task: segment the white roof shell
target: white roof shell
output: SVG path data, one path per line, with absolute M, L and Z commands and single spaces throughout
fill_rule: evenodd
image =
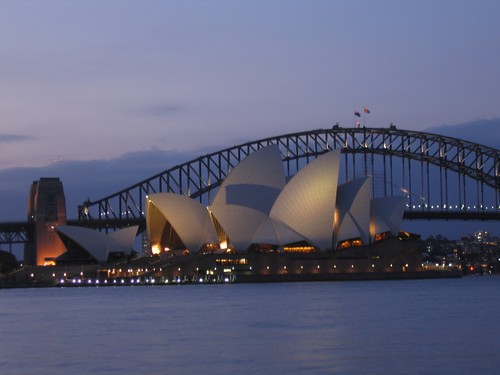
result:
M 217 243 L 217 236 L 212 224 L 206 207 L 189 197 L 172 193 L 156 193 L 148 196 L 146 208 L 146 216 L 149 238 L 160 238 L 164 228 L 161 224 L 151 219 L 153 210 L 151 206 L 154 205 L 174 229 L 188 250 L 195 252 L 199 251 L 202 246 L 207 243 Z
M 267 220 L 260 226 L 255 235 L 251 243 L 256 243 L 276 245 L 284 245 L 306 240 L 303 236 L 296 232 L 285 224 L 267 217 Z
M 255 233 L 252 239 L 252 243 L 263 244 L 280 245 L 281 243 L 278 238 L 276 229 L 275 229 L 273 221 L 267 216 L 264 222 L 262 222 L 255 232 Z
M 111 240 L 115 241 L 124 251 L 128 255 L 130 255 L 136 236 L 137 236 L 138 226 L 132 226 L 130 227 L 123 228 L 114 232 L 109 233 L 108 236 Z
M 228 175 L 222 183 L 214 198 L 211 206 L 227 205 L 234 205 L 245 206 L 262 212 L 268 214 L 273 204 L 286 182 L 283 167 L 280 151 L 278 145 L 272 145 L 260 149 L 254 152 L 241 161 Z
M 279 148 L 275 145 L 257 150 L 239 163 L 222 183 L 211 205 L 208 209 L 189 197 L 171 193 L 149 195 L 146 207 L 146 217 L 150 238 L 160 239 L 167 223 L 171 225 L 187 248 L 194 253 L 207 243 L 217 243 L 217 235 L 211 219 L 210 213 L 223 229 L 234 248 L 239 251 L 244 251 L 253 243 L 284 245 L 305 240 L 323 251 L 333 249 L 332 237 L 338 242 L 347 239 L 360 237 L 365 244 L 369 244 L 376 234 L 390 230 L 395 234 L 399 231 L 405 202 L 404 197 L 394 197 L 371 200 L 371 178 L 361 179 L 338 186 L 340 150 L 333 150 L 318 157 L 295 174 L 286 185 Z
M 253 240 L 256 233 L 263 223 L 267 222 L 268 216 L 260 211 L 247 207 L 235 205 L 216 205 L 209 208 L 211 212 L 217 220 L 224 230 L 234 248 L 238 251 L 245 251 L 254 242 Z
M 138 228 L 137 226 L 128 227 L 108 234 L 95 230 L 83 227 L 73 226 L 56 226 L 56 231 L 68 237 L 77 243 L 90 254 L 100 263 L 103 263 L 107 261 L 109 253 L 118 252 L 122 252 L 126 255 L 130 255 Z
M 370 203 L 372 194 L 371 191 L 371 178 L 366 178 L 354 180 L 341 185 L 338 188 L 335 221 L 335 240 L 336 244 L 342 241 L 360 237 L 364 245 L 370 244 Z
M 285 225 L 295 232 L 299 233 L 313 245 L 324 251 L 332 248 L 333 224 L 338 181 L 340 150 L 333 150 L 320 156 L 297 172 L 282 190 L 270 212 L 270 218 Z
M 281 222 L 272 219 L 267 215 L 257 210 L 242 206 L 230 205 L 210 206 L 212 215 L 215 217 L 226 233 L 233 247 L 239 251 L 245 251 L 252 244 L 284 245 L 305 240 L 305 238 Z
M 401 224 L 407 199 L 403 196 L 391 196 L 393 197 L 376 198 L 371 201 L 370 210 L 370 232 L 371 240 L 373 241 L 377 233 L 383 233 L 389 231 L 394 235 L 398 234 L 401 227 Z

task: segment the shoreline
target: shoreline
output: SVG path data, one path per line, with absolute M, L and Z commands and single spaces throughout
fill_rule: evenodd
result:
M 156 278 L 150 277 L 133 277 L 102 279 L 81 279 L 63 280 L 44 280 L 29 282 L 10 282 L 2 280 L 0 283 L 0 289 L 50 288 L 77 288 L 100 287 L 114 287 L 168 285 L 241 284 L 283 283 L 306 282 L 315 282 L 356 281 L 410 280 L 462 278 L 463 274 L 458 270 L 446 270 L 442 271 L 428 270 L 427 271 L 405 272 L 375 272 L 341 273 L 303 274 L 284 274 L 250 275 L 240 274 L 222 278 L 214 278 L 180 277 L 171 279 L 163 277 Z

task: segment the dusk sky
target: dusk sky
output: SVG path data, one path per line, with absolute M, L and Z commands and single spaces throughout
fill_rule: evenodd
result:
M 357 1 L 207 1 L 7 1 L 0 2 L 0 171 L 1 221 L 24 220 L 30 183 L 42 177 L 61 177 L 66 191 L 69 218 L 76 218 L 76 205 L 88 198 L 98 199 L 205 152 L 265 137 L 318 128 L 329 128 L 336 122 L 345 127 L 353 127 L 353 110 L 371 109 L 366 126 L 385 127 L 392 121 L 399 128 L 431 131 L 467 139 L 498 148 L 500 143 L 500 0 L 407 1 L 403 0 Z

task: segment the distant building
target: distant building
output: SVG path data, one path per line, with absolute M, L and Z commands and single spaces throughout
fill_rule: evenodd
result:
M 25 265 L 53 265 L 55 258 L 65 252 L 65 248 L 59 237 L 55 231 L 55 227 L 62 225 L 66 225 L 66 208 L 65 197 L 62 183 L 59 178 L 42 178 L 38 181 L 34 181 L 30 189 L 28 204 L 28 222 L 35 224 L 35 229 L 32 240 L 25 245 L 24 258 Z
M 487 241 L 489 237 L 489 233 L 486 231 L 476 231 L 474 234 L 474 236 L 477 242 L 485 242 Z
M 147 232 L 143 232 L 141 235 L 141 246 L 142 256 L 150 256 L 152 255 L 151 250 L 151 246 Z

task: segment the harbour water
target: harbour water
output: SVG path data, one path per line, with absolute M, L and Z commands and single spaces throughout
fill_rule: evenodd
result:
M 94 288 L 0 289 L 0 374 L 196 374 L 496 374 L 500 373 L 500 276 L 483 276 L 458 279 L 250 284 L 160 286 Z

